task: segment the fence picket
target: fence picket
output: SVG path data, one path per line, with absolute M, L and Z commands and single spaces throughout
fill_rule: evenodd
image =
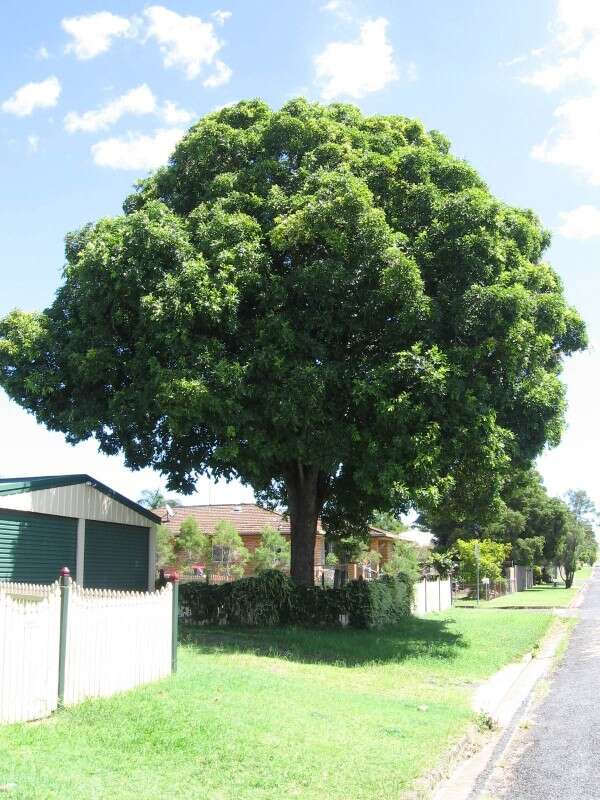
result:
M 65 705 L 75 704 L 87 698 L 105 697 L 166 676 L 171 673 L 171 637 L 173 592 L 171 584 L 154 593 L 85 589 L 72 582 L 68 616 L 65 661 Z M 48 586 L 19 583 L 0 582 L 0 724 L 42 718 L 56 709 L 58 701 L 58 676 L 61 591 L 58 583 Z

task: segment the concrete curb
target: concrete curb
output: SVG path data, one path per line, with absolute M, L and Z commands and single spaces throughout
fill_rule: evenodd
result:
M 431 795 L 432 800 L 469 800 L 479 779 L 492 763 L 496 763 L 508 747 L 516 727 L 524 715 L 536 685 L 552 671 L 557 650 L 568 634 L 567 628 L 559 623 L 557 619 L 541 642 L 536 655 L 529 653 L 521 661 L 508 665 L 495 674 L 476 690 L 473 700 L 473 709 L 487 717 L 494 723 L 495 729 L 491 735 L 485 735 L 485 744 L 474 753 L 460 761 L 448 777 L 436 786 Z M 576 617 L 588 585 L 586 581 L 567 608 L 552 609 L 556 617 Z M 464 752 L 472 751 L 468 744 L 474 737 L 468 734 L 464 739 Z
M 531 653 L 527 655 L 519 662 L 508 665 L 495 674 L 476 691 L 474 698 L 474 709 L 489 718 L 494 724 L 495 728 L 491 735 L 485 737 L 485 744 L 471 757 L 459 763 L 449 776 L 437 788 L 432 795 L 432 800 L 467 800 L 471 793 L 479 777 L 487 767 L 508 727 L 526 703 L 537 683 L 551 671 L 557 649 L 568 631 L 556 621 L 542 641 L 538 654 L 534 657 Z

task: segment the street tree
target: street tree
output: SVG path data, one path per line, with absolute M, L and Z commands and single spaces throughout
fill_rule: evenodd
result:
M 238 478 L 253 487 L 260 503 L 287 508 L 291 527 L 291 574 L 301 582 L 312 583 L 318 516 L 330 530 L 364 531 L 375 508 L 398 514 L 445 500 L 461 511 L 494 507 L 512 464 L 527 464 L 547 445 L 559 442 L 565 401 L 560 376 L 562 357 L 585 346 L 584 324 L 566 302 L 559 277 L 543 259 L 551 238 L 533 213 L 497 201 L 472 166 L 451 154 L 445 137 L 404 116 L 365 116 L 355 107 L 336 103 L 326 107 L 298 98 L 274 112 L 262 100 L 245 101 L 207 115 L 188 131 L 164 168 L 142 181 L 125 201 L 123 216 L 106 217 L 67 236 L 63 281 L 51 306 L 41 313 L 12 312 L 0 323 L 0 383 L 12 398 L 73 444 L 94 436 L 104 454 L 122 453 L 129 468 L 153 467 L 165 476 L 170 491 L 192 493 L 199 477 Z

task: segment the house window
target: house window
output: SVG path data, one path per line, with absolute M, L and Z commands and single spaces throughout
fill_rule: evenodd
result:
M 232 555 L 231 548 L 227 546 L 213 545 L 212 550 L 212 561 L 216 563 L 229 563 L 232 559 Z

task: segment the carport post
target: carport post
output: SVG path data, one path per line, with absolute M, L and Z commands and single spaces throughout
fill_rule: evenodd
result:
M 60 572 L 60 585 L 61 595 L 60 618 L 59 647 L 58 690 L 58 703 L 59 707 L 64 707 L 65 683 L 66 651 L 67 642 L 69 601 L 71 585 L 71 579 L 69 567 L 64 566 Z
M 177 673 L 177 656 L 178 634 L 179 602 L 178 598 L 179 594 L 179 576 L 177 572 L 173 570 L 167 577 L 172 586 L 172 629 L 171 652 L 171 663 L 172 673 Z

